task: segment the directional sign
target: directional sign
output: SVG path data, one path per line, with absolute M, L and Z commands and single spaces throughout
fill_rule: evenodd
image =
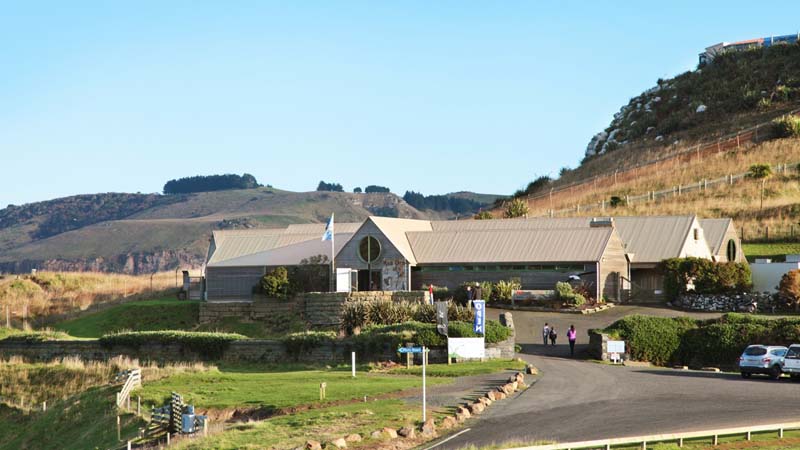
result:
M 399 354 L 400 353 L 422 353 L 423 351 L 422 347 L 402 347 L 398 349 Z

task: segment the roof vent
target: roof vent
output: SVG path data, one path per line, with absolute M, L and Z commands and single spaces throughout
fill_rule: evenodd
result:
M 603 217 L 599 218 L 595 217 L 590 220 L 590 227 L 609 227 L 614 228 L 614 221 L 612 217 Z

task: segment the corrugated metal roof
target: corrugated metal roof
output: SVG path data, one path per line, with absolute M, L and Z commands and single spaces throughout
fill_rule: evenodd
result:
M 400 253 L 413 265 L 417 264 L 417 260 L 408 239 L 407 234 L 411 232 L 431 232 L 431 222 L 426 220 L 406 219 L 372 216 L 367 219 L 372 221 L 391 242 Z
M 622 216 L 614 218 L 616 229 L 626 246 L 626 253 L 634 253 L 633 261 L 639 263 L 657 263 L 669 258 L 679 257 L 687 237 L 695 216 Z
M 534 262 L 592 262 L 600 259 L 610 237 L 614 231 L 610 228 L 585 228 L 566 229 L 485 230 L 481 231 L 449 231 L 411 232 L 407 234 L 418 263 L 426 264 L 447 263 L 511 263 Z
M 503 230 L 544 229 L 577 228 L 587 227 L 591 219 L 587 217 L 568 217 L 566 218 L 527 218 L 505 219 L 477 220 L 435 221 L 431 221 L 431 226 L 434 231 L 470 231 Z
M 225 230 L 213 232 L 213 237 L 215 249 L 207 263 L 209 265 L 222 261 L 234 258 L 241 256 L 271 249 L 276 247 L 281 237 L 281 233 L 275 233 L 275 230 L 266 229 L 264 230 Z
M 330 259 L 331 247 L 330 241 L 322 241 L 318 235 L 317 238 L 304 240 L 263 251 L 208 263 L 208 267 L 264 266 L 295 265 L 299 265 L 303 259 L 319 255 L 327 255 Z M 352 233 L 335 233 L 335 251 L 337 252 L 352 238 Z
M 724 237 L 732 221 L 730 218 L 718 218 L 716 219 L 700 219 L 699 221 L 704 233 L 707 242 L 712 254 L 718 254 L 723 244 Z

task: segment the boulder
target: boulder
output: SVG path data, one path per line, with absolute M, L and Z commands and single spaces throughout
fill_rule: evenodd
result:
M 702 104 L 698 106 L 696 110 L 696 113 L 702 113 L 706 111 L 707 109 L 706 105 Z
M 370 436 L 373 439 L 382 439 L 383 437 L 384 436 L 382 431 L 380 430 L 375 430 L 377 431 L 373 431 Z
M 483 412 L 485 408 L 484 404 L 479 401 L 477 401 L 467 406 L 468 410 L 469 408 L 470 413 L 474 415 L 478 415 L 482 413 Z
M 360 442 L 362 439 L 361 435 L 359 434 L 354 433 L 346 436 L 345 439 L 348 442 Z
M 486 407 L 490 406 L 492 404 L 492 400 L 486 397 L 481 397 L 477 399 L 480 402 Z
M 457 424 L 457 420 L 454 417 L 450 416 L 446 416 L 442 421 L 440 425 L 440 428 L 444 430 L 452 428 Z
M 521 372 L 517 372 L 516 377 L 516 381 L 519 383 L 523 383 L 524 381 L 524 374 Z
M 529 365 L 526 366 L 526 373 L 530 375 L 538 375 L 538 369 L 534 366 L 529 364 Z
M 307 450 L 321 450 L 322 446 L 320 442 L 312 440 L 307 440 L 304 448 Z
M 487 392 L 486 396 L 489 400 L 496 401 L 497 399 L 496 395 L 496 391 L 491 391 Z
M 428 437 L 432 436 L 436 434 L 436 426 L 434 420 L 431 418 L 425 421 L 422 425 L 420 429 L 422 435 Z
M 471 415 L 470 411 L 465 407 L 463 406 L 459 406 L 456 410 L 456 414 L 460 414 L 463 415 L 467 418 L 469 418 Z
M 384 427 L 382 431 L 384 435 L 391 439 L 394 439 L 398 437 L 398 433 L 395 429 L 388 427 Z
M 345 438 L 340 437 L 331 441 L 330 444 L 336 447 L 337 448 L 347 448 L 347 443 L 345 439 Z
M 397 431 L 397 434 L 402 437 L 408 439 L 413 439 L 416 437 L 414 429 L 410 427 L 406 426 L 404 426 Z
M 506 398 L 507 398 L 507 394 L 501 391 L 498 391 L 496 394 L 496 396 L 498 400 L 502 400 Z

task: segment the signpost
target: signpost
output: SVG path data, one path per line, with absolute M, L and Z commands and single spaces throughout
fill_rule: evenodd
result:
M 426 377 L 427 355 L 428 349 L 423 346 L 421 347 L 400 347 L 398 350 L 399 353 L 405 354 L 409 354 L 418 353 L 422 354 L 422 421 L 425 422 L 427 417 L 426 416 Z
M 485 300 L 473 300 L 474 316 L 474 320 L 473 329 L 474 333 L 484 335 L 485 333 Z
M 616 364 L 621 361 L 621 355 L 625 353 L 625 341 L 616 341 L 608 340 L 607 343 L 607 348 L 606 350 L 609 356 L 609 359 Z

